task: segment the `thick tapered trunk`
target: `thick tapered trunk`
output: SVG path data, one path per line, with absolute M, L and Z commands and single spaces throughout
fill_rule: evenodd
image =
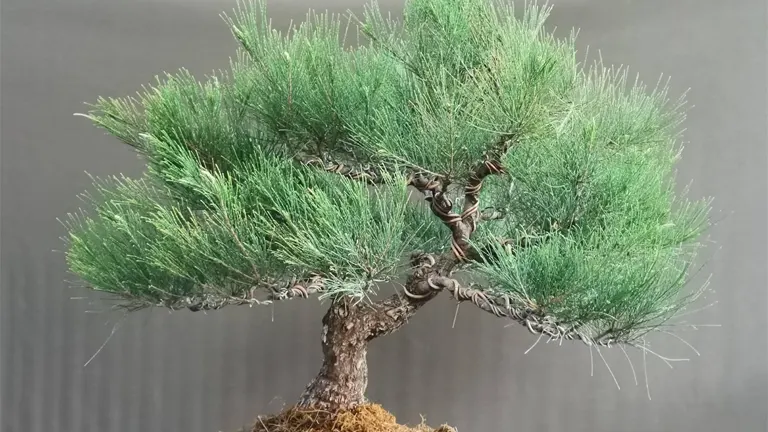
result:
M 349 298 L 344 298 L 334 301 L 323 318 L 322 339 L 322 347 L 324 359 L 320 372 L 307 387 L 298 402 L 298 406 L 304 408 L 314 407 L 332 411 L 350 409 L 366 402 L 365 393 L 368 380 L 368 372 L 366 359 L 368 343 L 375 338 L 394 332 L 404 325 L 415 312 L 439 293 L 439 289 L 429 286 L 428 279 L 435 276 L 441 276 L 449 274 L 454 264 L 454 260 L 436 260 L 431 257 L 417 257 L 411 262 L 415 270 L 409 277 L 405 285 L 407 293 L 399 293 L 378 302 L 355 301 Z
M 347 302 L 339 302 L 333 304 L 323 318 L 322 347 L 324 358 L 321 370 L 306 389 L 299 402 L 300 407 L 314 407 L 330 410 L 352 408 L 365 402 L 365 391 L 367 386 L 368 374 L 366 357 L 368 340 L 360 306 L 352 305 Z
M 313 407 L 333 411 L 353 408 L 366 402 L 365 393 L 368 380 L 368 372 L 366 359 L 368 343 L 375 338 L 394 332 L 407 322 L 414 313 L 438 293 L 428 291 L 417 298 L 413 298 L 399 294 L 382 301 L 373 303 L 361 302 L 356 304 L 349 299 L 333 302 L 323 319 L 322 344 L 324 360 L 319 374 L 313 379 L 300 398 L 297 406 L 306 408 Z

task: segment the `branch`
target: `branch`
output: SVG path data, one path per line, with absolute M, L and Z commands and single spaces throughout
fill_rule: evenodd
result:
M 423 306 L 429 301 L 436 297 L 439 292 L 434 292 L 427 296 L 417 299 L 413 299 L 399 293 L 393 295 L 383 300 L 371 304 L 366 311 L 365 324 L 366 340 L 371 340 L 378 337 L 390 334 L 398 330 L 409 321 L 410 318 Z
M 307 298 L 311 295 L 316 294 L 324 290 L 325 286 L 325 280 L 319 275 L 313 275 L 308 278 L 303 280 L 292 279 L 282 287 L 276 283 L 271 284 L 267 287 L 272 291 L 268 297 L 268 301 L 279 301 L 291 299 L 299 297 L 302 298 Z M 251 289 L 252 298 L 256 287 Z
M 264 281 L 257 285 L 252 286 L 243 296 L 226 296 L 215 294 L 205 294 L 177 299 L 172 303 L 168 303 L 161 305 L 171 309 L 181 309 L 186 308 L 194 312 L 204 310 L 216 310 L 231 305 L 267 305 L 279 301 L 289 300 L 295 298 L 307 298 L 311 295 L 322 292 L 325 287 L 324 279 L 318 275 L 313 275 L 306 279 L 300 280 L 293 278 L 287 281 Z M 257 293 L 264 290 L 270 291 L 264 300 L 257 298 Z
M 402 293 L 397 293 L 386 299 L 372 304 L 366 314 L 366 328 L 367 340 L 392 333 L 401 327 L 425 304 L 437 296 L 442 290 L 431 286 L 429 282 L 430 278 L 439 277 L 446 277 L 451 274 L 457 263 L 456 259 L 451 253 L 436 257 L 428 254 L 418 254 L 413 256 L 411 262 L 413 270 L 407 280 Z
M 324 155 L 323 158 L 315 156 L 296 156 L 297 161 L 306 166 L 314 166 L 331 173 L 335 173 L 354 180 L 359 180 L 374 184 L 379 184 L 383 182 L 384 176 L 375 168 L 368 166 L 364 166 L 354 167 L 332 159 L 329 155 Z
M 457 214 L 452 211 L 453 207 L 453 203 L 447 195 L 448 183 L 438 176 L 429 177 L 421 173 L 411 177 L 409 184 L 413 186 L 427 196 L 426 199 L 430 204 L 430 210 L 451 230 L 451 248 L 454 255 L 459 261 L 466 261 L 471 252 L 468 240 L 471 233 L 471 227 L 463 221 L 461 215 Z
M 451 242 L 451 247 L 454 254 L 460 261 L 465 261 L 471 253 L 467 240 L 472 231 L 471 226 L 464 222 L 461 216 L 452 211 L 453 205 L 446 192 L 449 184 L 439 176 L 430 176 L 420 172 L 406 173 L 408 179 L 407 185 L 412 186 L 425 195 L 432 211 L 451 231 L 452 235 Z M 336 173 L 352 179 L 358 179 L 373 184 L 380 184 L 383 180 L 383 176 L 375 169 L 369 166 L 354 168 L 341 162 L 335 161 L 326 155 L 324 159 L 316 156 L 300 156 L 296 158 L 305 166 L 314 166 L 329 172 Z
M 479 209 L 479 197 L 483 182 L 486 177 L 493 174 L 503 173 L 504 169 L 499 162 L 492 160 L 486 160 L 476 168 L 469 178 L 469 182 L 465 187 L 465 197 L 464 208 L 461 216 L 463 221 L 470 225 L 472 233 L 476 230 L 477 222 L 480 218 Z
M 456 259 L 462 262 L 478 259 L 479 253 L 470 247 L 468 240 L 476 229 L 477 222 L 481 219 L 479 208 L 479 196 L 484 178 L 490 175 L 504 172 L 503 166 L 495 159 L 490 159 L 488 155 L 500 155 L 506 152 L 510 145 L 514 142 L 512 137 L 506 135 L 498 141 L 486 155 L 486 160 L 475 169 L 465 189 L 465 202 L 463 212 L 459 214 L 453 212 L 453 203 L 447 194 L 449 183 L 439 175 L 431 175 L 421 172 L 407 172 L 407 185 L 412 186 L 425 195 L 431 210 L 451 231 L 451 249 Z M 312 166 L 353 179 L 361 180 L 373 184 L 380 184 L 383 180 L 383 175 L 375 168 L 368 166 L 363 166 L 356 168 L 335 160 L 327 154 L 322 157 L 312 156 L 298 156 L 297 160 L 305 166 Z M 500 212 L 494 212 L 486 217 L 499 218 Z
M 485 290 L 476 289 L 473 285 L 462 287 L 456 279 L 436 276 L 429 279 L 429 284 L 436 290 L 445 290 L 450 292 L 451 296 L 459 302 L 468 302 L 487 312 L 499 317 L 511 319 L 526 327 L 531 333 L 543 336 L 549 336 L 551 340 L 571 340 L 578 339 L 589 345 L 598 345 L 609 346 L 615 341 L 595 339 L 579 331 L 579 327 L 575 325 L 563 325 L 557 322 L 556 318 L 548 315 L 539 307 L 533 304 L 523 304 L 518 301 L 514 302 L 507 296 L 496 296 L 487 294 Z
M 507 215 L 505 210 L 501 210 L 494 207 L 486 207 L 485 209 L 481 210 L 478 219 L 481 221 L 486 221 L 499 220 L 504 219 Z
M 476 230 L 477 223 L 480 218 L 479 209 L 479 197 L 484 179 L 489 175 L 500 174 L 505 172 L 504 168 L 499 160 L 515 142 L 514 137 L 510 135 L 504 135 L 486 154 L 482 163 L 478 164 L 470 176 L 468 184 L 465 187 L 465 199 L 464 208 L 461 215 L 462 220 L 470 226 L 470 234 Z
M 398 293 L 387 299 L 368 305 L 371 323 L 379 323 L 370 328 L 371 338 L 394 331 L 406 322 L 418 308 L 441 292 L 428 284 L 429 277 L 441 277 L 450 275 L 457 264 L 456 259 L 451 253 L 436 257 L 432 255 L 418 254 L 412 257 L 411 263 L 413 271 L 409 276 L 402 293 Z M 242 296 L 227 296 L 216 294 L 206 294 L 175 299 L 157 306 L 161 306 L 175 310 L 186 308 L 193 311 L 217 310 L 229 305 L 267 305 L 275 302 L 297 298 L 305 298 L 321 292 L 325 289 L 325 281 L 321 275 L 312 275 L 308 278 L 277 281 L 265 281 L 252 287 Z M 268 290 L 270 293 L 264 298 L 257 298 L 258 291 Z

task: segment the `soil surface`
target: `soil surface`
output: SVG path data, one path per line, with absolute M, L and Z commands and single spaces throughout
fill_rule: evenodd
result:
M 376 404 L 366 404 L 351 410 L 332 413 L 327 411 L 292 408 L 273 416 L 260 416 L 248 432 L 457 432 L 452 428 L 445 425 L 435 429 L 429 427 L 424 424 L 412 427 L 397 424 L 395 416 Z

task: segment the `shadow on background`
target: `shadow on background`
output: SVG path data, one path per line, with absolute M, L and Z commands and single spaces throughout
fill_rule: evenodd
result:
M 65 232 L 55 219 L 79 208 L 75 195 L 91 186 L 84 170 L 101 177 L 119 173 L 138 176 L 143 168 L 131 150 L 71 114 L 100 95 L 119 96 L 133 93 L 160 73 L 185 67 L 197 75 L 226 67 L 235 45 L 218 13 L 234 8 L 235 0 L 3 0 L 2 9 L 2 421 L 2 431 L 229 431 L 251 422 L 257 414 L 273 412 L 294 401 L 320 365 L 319 322 L 323 309 L 314 301 L 296 301 L 271 308 L 232 308 L 213 313 L 142 311 L 123 318 L 87 291 L 66 288 L 64 259 L 59 238 Z M 423 413 L 432 424 L 451 423 L 461 431 L 689 431 L 766 431 L 766 261 L 766 1 L 723 2 L 699 0 L 557 0 L 550 24 L 564 30 L 580 26 L 580 47 L 600 48 L 607 63 L 628 64 L 651 84 L 662 72 L 671 76 L 675 94 L 692 86 L 686 153 L 679 172 L 681 184 L 693 179 L 692 194 L 716 196 L 715 207 L 727 216 L 711 233 L 721 247 L 703 271 L 712 274 L 718 305 L 691 318 L 698 323 L 720 323 L 723 327 L 684 334 L 703 354 L 670 370 L 658 360 L 647 366 L 652 400 L 647 399 L 643 378 L 637 387 L 621 351 L 606 355 L 623 388 L 617 390 L 606 368 L 598 360 L 591 378 L 589 350 L 580 345 L 540 345 L 524 356 L 535 336 L 464 305 L 452 330 L 454 305 L 445 298 L 430 304 L 403 331 L 372 344 L 369 396 L 393 411 L 401 421 L 416 422 Z M 309 7 L 359 11 L 363 1 L 271 0 L 270 8 L 278 26 L 302 18 Z M 688 355 L 685 345 L 671 338 L 659 338 L 656 347 L 671 355 Z M 119 326 L 108 344 L 87 367 L 82 367 L 109 336 L 116 322 Z M 386 0 L 381 5 L 400 11 L 400 1 Z M 634 352 L 635 366 L 640 370 L 640 356 Z

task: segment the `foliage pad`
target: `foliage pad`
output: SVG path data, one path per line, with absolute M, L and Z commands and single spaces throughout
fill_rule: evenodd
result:
M 257 304 L 306 294 L 368 296 L 382 282 L 397 280 L 408 270 L 402 259 L 414 252 L 439 254 L 449 249 L 451 231 L 425 207 L 409 197 L 414 172 L 439 177 L 459 213 L 479 164 L 492 158 L 504 168 L 483 180 L 478 199 L 484 213 L 469 241 L 478 254 L 464 267 L 489 300 L 546 320 L 589 342 L 633 342 L 677 314 L 700 293 L 682 293 L 707 220 L 708 201 L 688 201 L 678 193 L 672 177 L 679 154 L 679 128 L 684 100 L 669 101 L 665 85 L 650 89 L 627 80 L 627 71 L 607 69 L 598 63 L 587 69 L 577 62 L 573 38 L 558 40 L 542 29 L 549 10 L 530 4 L 519 15 L 507 4 L 482 0 L 409 0 L 402 20 L 387 18 L 373 2 L 362 18 L 309 13 L 305 22 L 284 34 L 270 27 L 263 2 L 243 3 L 226 19 L 241 47 L 229 70 L 199 81 L 186 71 L 166 76 L 134 97 L 98 99 L 86 117 L 139 152 L 150 168 L 138 181 L 119 177 L 96 181 L 97 195 L 89 196 L 96 213 L 70 216 L 67 258 L 72 269 L 94 289 L 114 294 L 130 307 L 213 308 L 229 304 Z

